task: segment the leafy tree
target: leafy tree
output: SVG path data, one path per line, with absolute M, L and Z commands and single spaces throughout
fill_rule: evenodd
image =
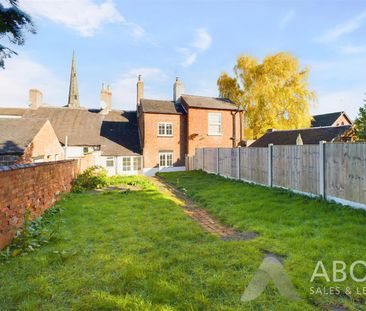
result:
M 366 100 L 363 101 L 365 102 L 364 106 L 359 108 L 359 113 L 354 123 L 355 125 L 355 133 L 357 137 L 357 139 L 362 140 L 366 140 Z
M 217 83 L 221 97 L 225 97 L 230 99 L 245 110 L 245 121 L 244 130 L 246 139 L 257 138 L 271 128 L 280 129 L 292 129 L 305 127 L 309 127 L 311 122 L 311 116 L 309 110 L 310 102 L 316 99 L 315 92 L 308 89 L 308 76 L 309 72 L 307 68 L 301 70 L 299 67 L 299 62 L 295 57 L 290 54 L 281 52 L 274 55 L 267 56 L 260 64 L 256 58 L 250 56 L 244 55 L 238 57 L 237 62 L 234 68 L 234 77 L 230 77 L 226 72 L 222 73 L 218 79 Z
M 31 18 L 28 14 L 21 10 L 18 6 L 18 0 L 6 0 L 10 5 L 6 7 L 0 3 L 0 38 L 6 36 L 12 44 L 23 45 L 25 41 L 24 30 L 28 31 L 32 33 L 36 32 Z M 7 47 L 0 44 L 0 67 L 4 68 L 4 62 L 5 58 L 9 58 L 13 54 L 18 55 L 15 51 Z

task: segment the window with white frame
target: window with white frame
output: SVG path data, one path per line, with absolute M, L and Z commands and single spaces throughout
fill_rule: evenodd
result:
M 122 160 L 122 170 L 125 171 L 131 171 L 131 158 L 129 157 L 123 157 Z
M 133 170 L 136 171 L 140 171 L 141 169 L 141 157 L 134 157 L 133 160 Z
M 162 167 L 169 167 L 173 166 L 173 152 L 159 152 L 159 166 Z
M 106 160 L 106 166 L 109 167 L 114 167 L 114 157 L 107 157 Z
M 172 123 L 166 122 L 160 122 L 158 125 L 158 136 L 173 136 L 173 127 Z
M 221 113 L 208 113 L 208 134 L 211 135 L 221 135 L 222 133 L 222 122 Z

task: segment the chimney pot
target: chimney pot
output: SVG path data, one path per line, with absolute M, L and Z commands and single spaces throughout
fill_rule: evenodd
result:
M 112 92 L 109 84 L 106 89 L 103 82 L 100 96 L 101 103 L 102 101 L 105 105 L 102 109 L 101 113 L 106 114 L 108 114 L 112 109 Z
M 137 107 L 139 107 L 141 99 L 143 99 L 144 95 L 144 82 L 143 82 L 141 74 L 139 76 L 138 74 L 137 91 Z
M 179 77 L 176 77 L 176 80 L 173 87 L 173 98 L 174 102 L 178 102 L 179 101 L 181 96 L 183 93 L 183 85 L 181 81 L 180 82 Z
M 43 103 L 43 96 L 42 92 L 37 89 L 30 89 L 29 92 L 29 107 L 32 109 L 38 109 Z

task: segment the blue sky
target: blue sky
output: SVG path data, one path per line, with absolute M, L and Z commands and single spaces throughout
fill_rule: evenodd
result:
M 185 87 L 185 92 L 191 94 L 217 96 L 216 80 L 222 71 L 231 72 L 237 55 L 248 54 L 262 59 L 265 55 L 282 51 L 290 52 L 300 59 L 301 65 L 310 67 L 310 86 L 318 94 L 318 102 L 312 106 L 311 111 L 317 113 L 344 110 L 355 117 L 366 91 L 366 1 L 218 1 L 206 0 L 186 1 L 150 0 L 142 1 L 82 0 L 54 1 L 40 0 L 20 0 L 20 4 L 33 16 L 38 31 L 36 35 L 28 35 L 25 46 L 14 48 L 20 54 L 6 62 L 6 69 L 0 71 L 0 106 L 26 106 L 28 88 L 38 88 L 43 92 L 46 104 L 62 106 L 67 100 L 72 49 L 75 49 L 81 104 L 86 107 L 99 107 L 99 94 L 102 81 L 112 86 L 114 108 L 129 110 L 135 108 L 135 86 L 138 73 L 143 75 L 145 83 L 145 97 L 172 99 L 172 87 L 176 76 L 181 77 Z

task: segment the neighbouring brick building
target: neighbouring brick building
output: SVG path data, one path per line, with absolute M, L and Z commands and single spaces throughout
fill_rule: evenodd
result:
M 313 118 L 311 125 L 313 127 L 337 126 L 348 125 L 352 125 L 352 121 L 344 111 L 340 111 L 340 112 L 327 113 L 327 114 L 314 115 Z
M 7 118 L 0 121 L 0 166 L 33 162 L 53 161 L 62 160 L 64 157 L 64 151 L 59 142 L 59 141 L 51 124 L 47 119 L 25 118 Z

